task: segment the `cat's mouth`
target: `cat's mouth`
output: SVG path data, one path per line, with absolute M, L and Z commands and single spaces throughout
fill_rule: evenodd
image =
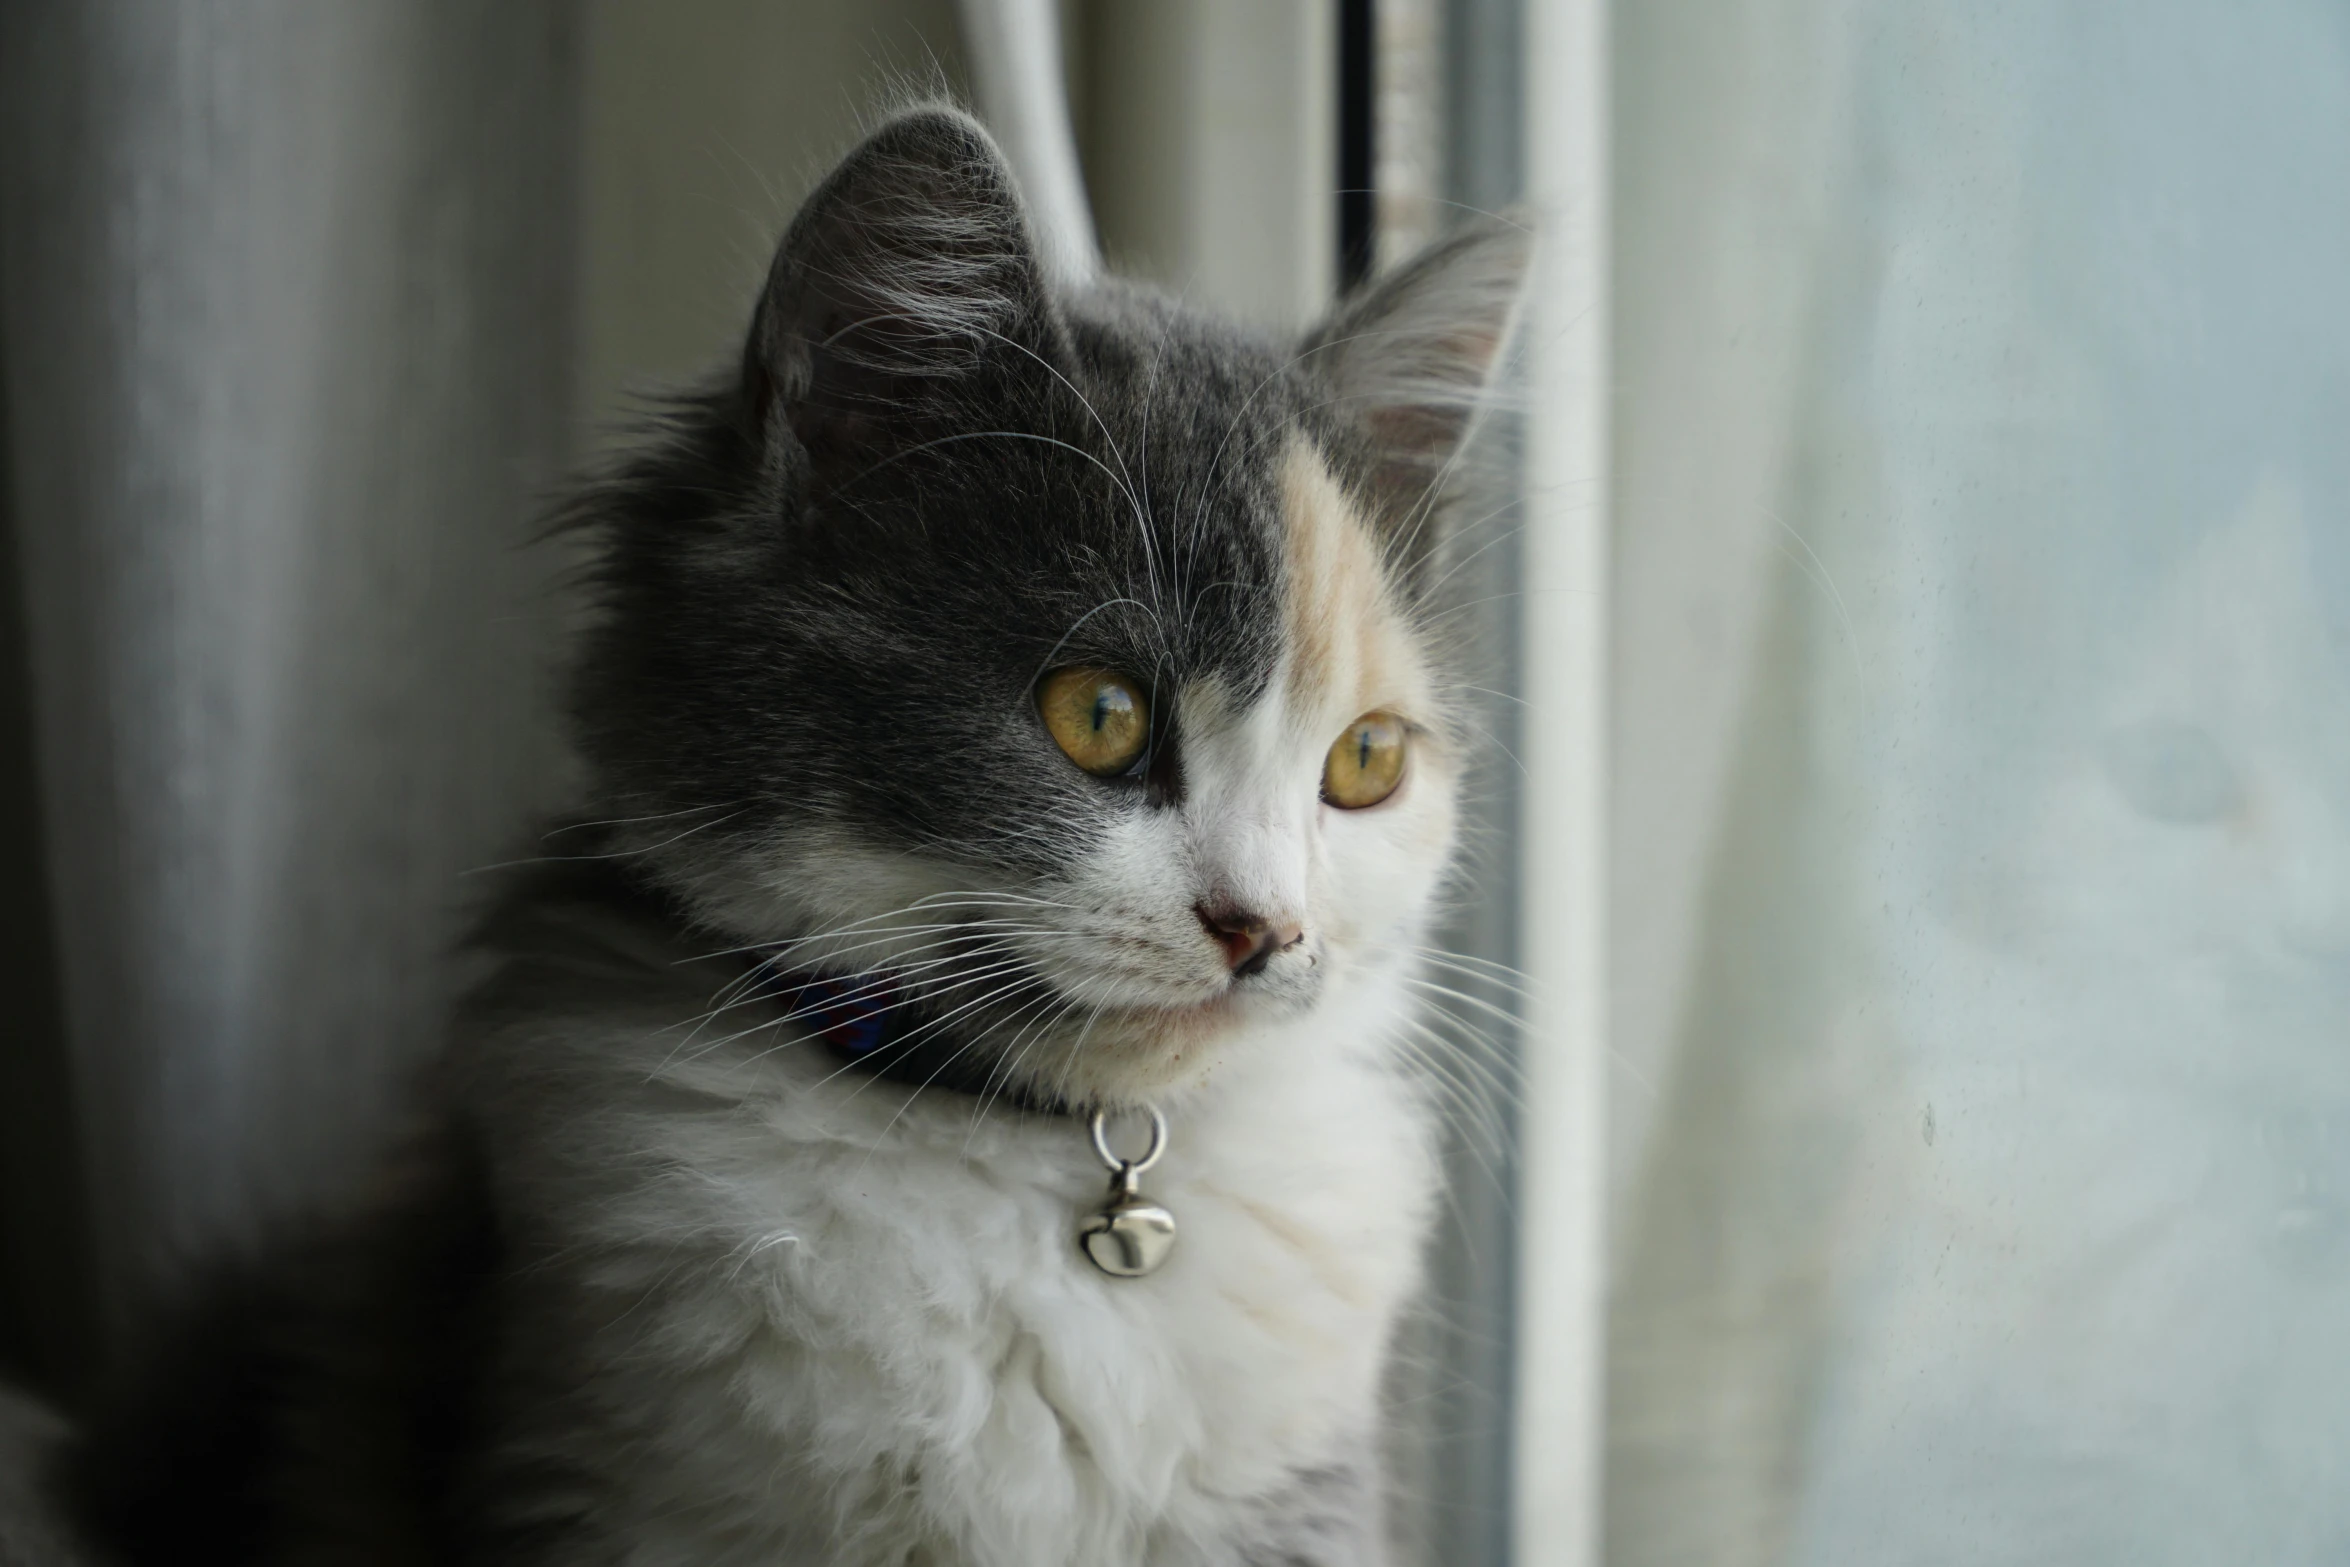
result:
M 1319 992 L 1318 975 L 1308 970 L 1277 975 L 1232 975 L 1211 989 L 1194 990 L 1190 996 L 1160 997 L 1145 995 L 1094 1009 L 1096 1037 L 1108 1048 L 1123 1053 L 1156 1048 L 1174 1054 L 1195 1052 L 1258 1024 L 1295 1016 L 1311 1007 Z
M 1296 971 L 1235 973 L 1206 979 L 1196 976 L 1138 979 L 1118 970 L 1102 975 L 1038 965 L 1039 972 L 1059 991 L 1106 1022 L 1112 1019 L 1129 1029 L 1166 1028 L 1190 1034 L 1297 1011 L 1317 989 L 1311 963 Z

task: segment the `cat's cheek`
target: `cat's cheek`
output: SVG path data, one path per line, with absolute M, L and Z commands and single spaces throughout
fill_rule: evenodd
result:
M 1323 922 L 1331 947 L 1348 956 L 1414 928 L 1421 920 L 1450 858 L 1455 820 L 1452 780 L 1446 771 L 1418 768 L 1383 805 L 1353 812 L 1325 806 L 1321 825 L 1328 890 Z

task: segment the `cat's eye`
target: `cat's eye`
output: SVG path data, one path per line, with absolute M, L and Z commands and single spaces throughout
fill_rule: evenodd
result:
M 1322 797 L 1334 806 L 1355 810 L 1376 805 L 1390 796 L 1402 779 L 1407 751 L 1407 730 L 1403 721 L 1391 713 L 1376 711 L 1363 715 L 1350 724 L 1327 753 L 1322 786 Z
M 1039 712 L 1051 737 L 1077 765 L 1096 776 L 1115 776 L 1128 770 L 1142 754 L 1151 734 L 1148 701 L 1139 683 L 1114 671 L 1090 666 L 1074 666 L 1049 673 L 1038 686 Z

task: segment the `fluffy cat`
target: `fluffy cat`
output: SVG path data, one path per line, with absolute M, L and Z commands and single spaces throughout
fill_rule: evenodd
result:
M 574 710 L 594 808 L 504 899 L 479 938 L 492 972 L 463 1013 L 436 1085 L 436 1120 L 381 1206 L 225 1280 L 138 1400 L 95 1429 L 76 1461 L 86 1516 L 125 1560 L 667 1564 L 1363 1564 L 1385 1559 L 1375 1441 L 1381 1368 L 1436 1199 L 1435 1112 L 1403 1049 L 1411 966 L 1452 848 L 1464 718 L 1425 623 L 1439 485 L 1507 331 L 1525 258 L 1520 232 L 1476 225 L 1349 303 L 1301 344 L 1260 339 L 1128 284 L 1047 280 L 1009 177 L 983 130 L 953 110 L 921 109 L 884 124 L 807 201 L 776 256 L 738 372 L 678 405 L 649 447 L 575 507 L 601 548 L 602 611 L 582 658 Z M 1163 1266 L 1139 1278 L 1102 1272 L 1076 1239 L 1110 1180 L 1088 1137 L 1097 1110 L 1116 1156 L 1136 1155 L 1153 1110 L 1168 1134 L 1142 1189 L 1179 1227 Z

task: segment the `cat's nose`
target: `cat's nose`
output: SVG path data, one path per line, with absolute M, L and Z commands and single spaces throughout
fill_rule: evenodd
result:
M 1274 920 L 1247 910 L 1202 904 L 1195 907 L 1199 920 L 1210 937 L 1220 945 L 1235 978 L 1245 978 L 1262 971 L 1276 953 L 1297 944 L 1303 936 L 1302 925 L 1294 920 Z

